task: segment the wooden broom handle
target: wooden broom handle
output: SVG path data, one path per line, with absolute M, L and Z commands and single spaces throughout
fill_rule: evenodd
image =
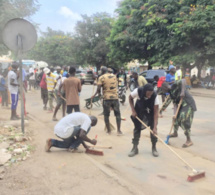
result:
M 167 148 L 171 151 L 182 161 L 191 169 L 193 170 L 191 171 L 196 171 L 193 167 L 180 156 L 176 153 L 178 152 L 176 152 L 163 141 L 158 135 L 154 134 L 154 132 L 141 120 L 140 119 L 140 118 L 136 116 L 136 119 L 143 125 L 150 130 L 150 132 L 162 142 Z
M 165 100 L 161 107 L 161 109 L 159 110 L 159 114 L 160 113 L 164 105 L 170 97 L 170 95 L 168 95 Z
M 183 100 L 183 98 L 181 98 L 177 108 L 174 120 L 173 120 L 171 128 L 169 134 L 170 135 L 173 129 L 175 122 L 176 119 L 180 108 Z

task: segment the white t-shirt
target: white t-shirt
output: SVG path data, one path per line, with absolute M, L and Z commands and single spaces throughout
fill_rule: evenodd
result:
M 134 89 L 133 93 L 132 91 L 130 95 L 133 97 L 131 98 L 135 98 L 140 99 L 138 93 L 138 88 Z M 159 105 L 159 99 L 157 95 L 155 99 L 154 105 Z
M 17 94 L 18 92 L 18 86 L 14 86 L 10 84 L 10 83 L 13 78 L 15 84 L 18 84 L 17 75 L 15 72 L 11 70 L 10 72 L 9 70 L 8 77 L 8 88 L 10 93 L 13 94 Z
M 54 133 L 59 137 L 64 139 L 69 137 L 72 135 L 75 126 L 80 126 L 81 129 L 87 132 L 87 131 L 91 125 L 91 120 L 89 116 L 83 113 L 79 112 L 75 112 L 66 116 L 59 121 L 56 125 L 54 129 Z
M 58 90 L 59 90 L 60 85 L 61 85 L 66 78 L 67 77 L 63 77 L 62 76 L 60 73 L 56 78 L 57 83 L 55 89 Z M 57 78 L 62 77 L 60 79 Z
M 33 75 L 29 77 L 29 80 L 35 80 L 35 78 L 34 69 L 32 68 L 29 69 L 29 72 L 30 76 L 33 72 Z

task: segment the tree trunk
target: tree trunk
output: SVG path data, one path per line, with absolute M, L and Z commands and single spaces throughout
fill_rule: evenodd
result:
M 97 74 L 100 69 L 101 65 L 100 64 L 96 64 Z
M 201 76 L 201 71 L 203 67 L 203 64 L 200 64 L 197 66 L 198 72 L 197 76 L 200 80 Z

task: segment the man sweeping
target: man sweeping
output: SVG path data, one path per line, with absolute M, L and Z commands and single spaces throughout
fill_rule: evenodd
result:
M 54 132 L 56 136 L 62 139 L 62 140 L 51 139 L 47 139 L 45 148 L 46 152 L 49 152 L 51 147 L 63 148 L 67 149 L 72 152 L 76 152 L 77 151 L 80 144 L 82 144 L 87 150 L 88 146 L 85 143 L 84 141 L 88 142 L 94 145 L 96 145 L 97 141 L 96 139 L 91 139 L 86 136 L 89 132 L 91 128 L 91 126 L 95 126 L 97 123 L 97 118 L 93 116 L 89 116 L 83 113 L 79 112 L 74 112 L 61 119 L 56 125 L 54 129 Z
M 158 114 L 159 104 L 159 100 L 157 95 L 154 91 L 153 85 L 151 84 L 146 84 L 145 86 L 137 88 L 132 92 L 131 93 L 129 97 L 129 101 L 132 112 L 132 114 L 131 118 L 133 122 L 135 127 L 134 128 L 133 147 L 131 151 L 127 156 L 132 157 L 138 154 L 138 146 L 141 133 L 141 130 L 143 130 L 143 128 L 141 124 L 136 117 L 137 117 L 144 121 L 150 128 L 153 132 L 154 133 L 150 133 L 152 145 L 152 154 L 155 158 L 159 155 L 157 151 L 156 146 L 157 138 L 153 135 L 157 134 Z M 135 106 L 134 105 L 134 99 L 137 98 L 137 100 Z
M 177 130 L 178 132 L 179 125 L 184 131 L 184 133 L 187 139 L 185 143 L 181 146 L 185 148 L 193 145 L 193 142 L 192 142 L 190 137 L 191 127 L 194 115 L 194 112 L 197 110 L 195 102 L 193 98 L 190 94 L 186 88 L 186 81 L 187 80 L 184 79 L 177 81 L 170 86 L 167 82 L 166 84 L 166 82 L 162 84 L 162 90 L 164 93 L 168 93 L 170 94 L 170 98 L 168 100 L 163 106 L 161 110 L 162 111 L 166 109 L 171 102 L 172 100 L 174 104 L 178 105 L 180 101 L 181 98 L 183 98 L 182 104 L 176 119 L 175 120 L 174 129 L 174 133 L 169 136 L 172 137 L 177 137 L 178 135 Z

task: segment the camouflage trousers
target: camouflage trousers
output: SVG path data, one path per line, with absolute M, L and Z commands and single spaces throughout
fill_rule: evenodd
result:
M 114 100 L 105 100 L 103 101 L 104 117 L 105 122 L 106 126 L 109 125 L 109 119 L 111 108 L 113 109 L 116 119 L 116 122 L 120 124 L 121 122 L 121 117 L 120 110 L 119 105 L 120 107 L 118 99 Z
M 194 115 L 194 112 L 191 106 L 187 104 L 186 105 L 182 105 L 182 107 L 179 111 L 177 118 L 174 125 L 174 132 L 176 133 L 178 130 L 179 126 L 184 130 L 184 134 L 187 136 L 190 136 L 191 128 L 192 123 Z

